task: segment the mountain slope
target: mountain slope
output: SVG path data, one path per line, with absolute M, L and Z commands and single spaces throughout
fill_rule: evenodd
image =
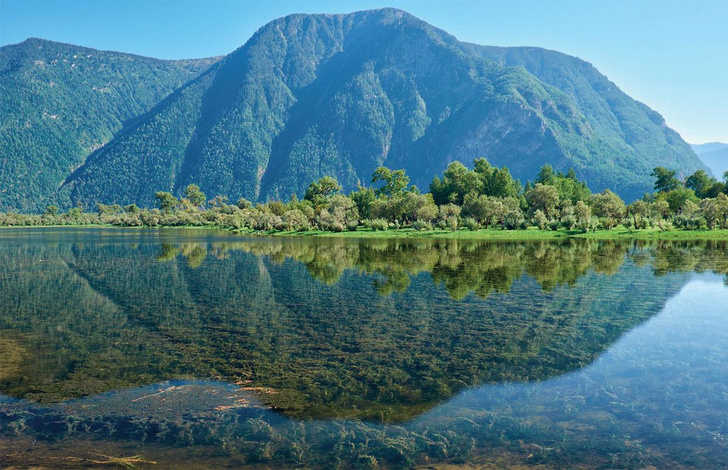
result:
M 564 170 L 571 167 L 596 191 L 610 186 L 627 199 L 637 198 L 653 187 L 649 174 L 654 166 L 667 166 L 688 174 L 704 166 L 678 134 L 665 126 L 662 116 L 627 96 L 588 63 L 560 53 L 532 48 L 492 48 L 459 42 L 456 38 L 400 10 L 385 9 L 341 15 L 292 15 L 266 24 L 243 46 L 123 128 L 113 140 L 90 155 L 83 166 L 69 174 L 57 197 L 91 207 L 97 202 L 154 205 L 154 191 L 166 190 L 178 193 L 189 183 L 198 183 L 207 194 L 257 200 L 302 195 L 309 182 L 323 175 L 333 175 L 348 189 L 369 182 L 373 170 L 380 165 L 406 169 L 413 182 L 425 190 L 433 177 L 455 159 L 468 163 L 481 156 L 500 166 L 507 165 L 518 179 L 533 179 L 544 162 Z
M 570 96 L 587 119 L 596 136 L 594 146 L 608 148 L 609 152 L 592 152 L 581 171 L 585 179 L 592 182 L 595 177 L 608 187 L 621 189 L 620 193 L 627 196 L 641 196 L 645 190 L 646 178 L 655 166 L 661 166 L 678 170 L 679 174 L 687 176 L 701 167 L 701 162 L 694 155 L 689 144 L 682 140 L 678 133 L 668 127 L 661 115 L 644 104 L 629 97 L 588 62 L 559 52 L 532 47 L 497 47 L 469 45 L 474 52 L 505 66 L 522 66 L 545 83 L 556 87 Z M 616 164 L 623 171 L 610 171 Z
M 715 142 L 713 143 L 699 144 L 691 145 L 691 146 L 706 166 L 708 166 L 716 178 L 722 179 L 724 173 L 728 171 L 728 144 Z
M 131 119 L 147 111 L 171 92 L 199 74 L 211 64 L 212 60 L 166 61 L 119 53 L 102 51 L 30 38 L 22 43 L 0 48 L 0 113 L 3 117 L 0 127 L 0 154 L 2 158 L 0 169 L 0 210 L 17 209 L 23 211 L 38 210 L 57 201 L 56 191 L 71 171 L 81 165 L 89 154 L 106 143 Z

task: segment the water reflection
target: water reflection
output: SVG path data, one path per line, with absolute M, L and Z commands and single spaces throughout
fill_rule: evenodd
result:
M 127 238 L 95 233 L 6 239 L 0 247 L 0 393 L 48 405 L 0 404 L 0 433 L 22 448 L 27 439 L 72 440 L 77 453 L 92 439 L 113 437 L 107 455 L 120 452 L 119 440 L 164 456 L 168 445 L 176 449 L 194 445 L 205 466 L 224 455 L 226 464 L 260 462 L 274 465 L 408 466 L 427 461 L 480 462 L 498 457 L 502 462 L 541 463 L 556 466 L 585 464 L 589 451 L 606 466 L 636 466 L 640 458 L 654 464 L 684 462 L 661 447 L 680 441 L 684 450 L 699 443 L 683 436 L 698 433 L 703 454 L 718 458 L 726 417 L 706 410 L 726 405 L 726 379 L 718 365 L 727 351 L 716 337 L 726 333 L 716 312 L 727 300 L 724 285 L 664 306 L 695 272 L 728 273 L 728 257 L 725 242 L 643 243 L 572 241 L 560 243 L 493 243 L 450 241 L 246 240 L 207 234 L 141 234 Z M 673 320 L 673 331 L 693 348 L 675 349 L 671 338 L 653 327 L 659 311 L 683 312 L 699 306 L 682 328 Z M 675 428 L 668 420 L 687 422 L 691 405 L 700 430 Z M 643 348 L 623 346 L 646 329 Z M 687 366 L 668 375 L 658 371 L 681 361 Z M 653 317 L 620 342 L 619 337 Z M 689 402 L 675 398 L 689 390 Z M 615 453 L 623 460 L 604 460 Z M 717 447 L 706 444 L 712 435 Z

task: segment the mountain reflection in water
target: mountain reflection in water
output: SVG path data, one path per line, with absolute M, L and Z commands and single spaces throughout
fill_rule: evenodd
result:
M 87 440 L 107 436 L 151 446 L 213 446 L 209 458 L 231 452 L 242 463 L 319 465 L 332 456 L 345 463 L 409 466 L 423 458 L 453 462 L 481 458 L 485 447 L 507 460 L 528 449 L 547 464 L 565 463 L 562 445 L 529 447 L 530 442 L 552 442 L 559 435 L 624 427 L 624 417 L 612 410 L 595 412 L 592 405 L 618 393 L 611 386 L 612 376 L 587 379 L 590 365 L 629 330 L 656 315 L 695 272 L 728 273 L 726 242 L 603 242 L 576 240 L 554 243 L 505 243 L 441 240 L 243 239 L 209 233 L 95 230 L 35 232 L 0 240 L 0 392 L 8 397 L 0 408 L 0 434 L 24 438 Z M 562 406 L 573 413 L 557 422 L 548 409 Z M 471 388 L 484 385 L 492 397 L 480 403 Z M 637 377 L 644 350 L 636 357 L 625 355 Z M 552 403 L 524 398 L 551 391 Z M 160 403 L 178 403 L 166 414 L 155 416 L 152 410 L 167 409 Z M 478 438 L 470 431 L 486 426 Z M 460 398 L 432 409 L 460 393 Z M 624 452 L 637 451 L 622 442 Z M 599 383 L 604 392 L 588 389 Z M 376 423 L 405 423 L 404 427 Z

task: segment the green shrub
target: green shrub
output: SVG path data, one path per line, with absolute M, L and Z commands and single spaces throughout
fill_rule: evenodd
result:
M 373 219 L 375 220 L 371 220 L 370 225 L 373 231 L 385 231 L 389 229 L 389 225 L 387 221 L 384 219 Z

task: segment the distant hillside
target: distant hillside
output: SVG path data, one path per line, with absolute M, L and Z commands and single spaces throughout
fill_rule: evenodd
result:
M 673 167 L 685 176 L 704 166 L 689 147 L 653 110 L 627 96 L 590 64 L 565 54 L 534 48 L 498 48 L 467 44 L 402 11 L 387 9 L 340 15 L 292 15 L 266 24 L 244 45 L 204 72 L 200 66 L 194 77 L 165 98 L 152 103 L 116 132 L 116 137 L 101 148 L 102 138 L 86 149 L 86 162 L 77 169 L 81 156 L 66 165 L 66 180 L 58 193 L 36 191 L 21 197 L 26 200 L 37 194 L 68 204 L 80 203 L 91 208 L 96 202 L 153 205 L 155 190 L 179 191 L 190 182 L 198 183 L 207 194 L 257 200 L 302 195 L 308 183 L 322 175 L 336 176 L 347 190 L 370 181 L 372 171 L 379 165 L 405 169 L 414 183 L 426 190 L 432 178 L 455 159 L 468 163 L 477 157 L 486 157 L 497 166 L 507 165 L 522 182 L 533 178 L 545 162 L 562 171 L 572 167 L 596 192 L 609 186 L 629 201 L 652 189 L 650 173 L 655 166 Z M 39 141 L 45 139 L 46 131 L 32 133 Z M 23 144 L 32 149 L 35 139 L 30 139 Z
M 22 43 L 0 48 L 0 114 L 2 118 L 0 125 L 0 210 L 37 210 L 57 201 L 57 190 L 72 171 L 83 163 L 89 154 L 105 144 L 131 120 L 147 111 L 171 92 L 199 74 L 211 64 L 211 60 L 166 61 L 119 53 L 102 51 L 37 39 L 28 39 Z
M 710 169 L 718 179 L 722 179 L 723 175 L 728 169 L 728 144 L 713 142 L 714 143 L 698 144 L 691 144 L 691 146 L 700 158 Z

